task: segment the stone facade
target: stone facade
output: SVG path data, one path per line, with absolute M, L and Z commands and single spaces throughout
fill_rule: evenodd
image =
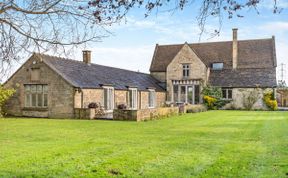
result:
M 74 107 L 77 108 L 88 108 L 88 105 L 92 102 L 96 102 L 102 104 L 100 105 L 104 105 L 103 100 L 103 89 L 82 89 L 80 90 L 75 92 L 74 101 Z M 82 98 L 83 95 L 83 100 Z
M 8 114 L 16 116 L 39 117 L 65 118 L 72 118 L 74 114 L 74 88 L 61 77 L 45 64 L 41 60 L 40 58 L 32 57 L 4 84 L 4 88 L 12 88 L 16 89 L 16 93 L 13 96 L 8 102 L 6 108 Z M 25 100 L 24 84 L 48 84 L 48 108 L 25 108 L 24 100 Z M 31 74 L 33 69 L 39 69 L 40 74 L 39 78 L 41 79 L 39 81 L 31 80 Z
M 248 97 L 250 93 L 254 93 L 254 97 L 257 92 L 258 95 L 258 99 L 253 106 L 252 109 L 256 110 L 259 109 L 267 110 L 268 109 L 266 105 L 263 100 L 263 95 L 264 93 L 272 90 L 273 89 L 251 88 L 233 88 L 232 95 L 232 101 L 225 106 L 224 105 L 224 109 L 246 109 L 244 105 L 244 99 Z
M 75 103 L 74 107 L 77 108 L 81 108 L 81 104 L 82 100 L 81 95 L 83 95 L 83 108 L 87 108 L 89 104 L 89 103 L 93 102 L 100 103 L 102 107 L 104 104 L 104 93 L 103 89 L 82 89 L 81 92 L 77 92 L 76 90 L 74 98 L 75 99 Z M 128 89 L 126 90 L 115 90 L 114 93 L 114 104 L 115 108 L 120 104 L 124 104 L 129 107 L 129 104 L 127 100 L 128 96 Z M 148 108 L 149 101 L 148 97 L 150 92 L 146 91 L 138 91 L 138 103 L 137 108 L 140 109 L 144 109 Z M 164 105 L 166 100 L 166 93 L 164 92 L 156 92 L 156 107 L 159 107 Z
M 4 85 L 5 88 L 12 88 L 17 89 L 15 93 L 7 103 L 6 108 L 7 114 L 15 116 L 40 117 L 59 118 L 75 118 L 75 108 L 88 108 L 88 105 L 93 102 L 99 103 L 104 107 L 104 91 L 102 88 L 86 89 L 75 88 L 61 76 L 41 60 L 37 55 L 33 55 Z M 48 102 L 47 107 L 25 107 L 25 86 L 27 84 L 48 85 Z M 122 104 L 129 106 L 127 99 L 128 97 L 128 90 L 120 90 L 114 89 L 114 108 L 117 108 L 117 105 Z M 138 91 L 138 109 L 147 109 L 149 100 L 148 96 L 148 91 Z M 156 92 L 156 107 L 162 106 L 166 100 L 166 92 Z
M 167 97 L 168 101 L 172 101 L 173 100 L 172 95 L 173 91 L 173 87 L 172 80 L 184 80 L 182 79 L 189 80 L 193 80 L 193 79 L 197 80 L 201 80 L 205 86 L 206 82 L 207 82 L 206 78 L 207 79 L 208 70 L 204 63 L 201 60 L 190 47 L 186 44 L 183 47 L 168 66 L 167 69 L 167 79 L 166 77 L 167 85 Z M 185 78 L 183 78 L 182 70 L 182 64 L 189 64 L 190 68 L 190 73 L 189 77 Z

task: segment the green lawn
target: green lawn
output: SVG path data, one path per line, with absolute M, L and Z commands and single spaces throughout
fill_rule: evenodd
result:
M 288 112 L 259 112 L 223 111 L 212 111 L 204 113 L 189 114 L 156 121 L 143 122 L 139 123 L 133 122 L 107 121 L 33 119 L 0 119 L 0 177 L 100 177 L 109 176 L 132 177 L 255 177 L 288 177 Z

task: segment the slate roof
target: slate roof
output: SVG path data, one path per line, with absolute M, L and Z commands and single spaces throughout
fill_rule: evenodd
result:
M 229 87 L 241 88 L 244 87 L 246 88 L 261 87 L 267 88 L 276 86 L 276 68 L 264 68 L 260 69 L 251 69 L 231 70 L 227 69 L 214 71 L 210 73 L 209 82 L 212 86 Z
M 51 68 L 60 75 L 68 82 L 75 87 L 84 88 L 101 88 L 101 85 L 113 85 L 115 89 L 127 89 L 127 86 L 131 86 L 136 87 L 140 90 L 147 90 L 148 86 L 156 89 L 156 91 L 163 91 L 165 90 L 158 85 L 159 81 L 155 79 L 148 74 L 131 71 L 117 68 L 110 67 L 94 64 L 87 64 L 81 61 L 79 61 L 41 54 L 36 54 L 42 58 L 43 62 L 47 64 Z
M 255 86 L 256 83 L 261 87 L 271 87 L 276 85 L 276 74 L 275 67 L 277 66 L 275 48 L 275 39 L 273 37 L 268 39 L 246 40 L 238 40 L 238 62 L 236 71 L 232 71 L 232 41 L 202 43 L 196 43 L 188 44 L 207 67 L 211 67 L 212 63 L 221 62 L 225 65 L 223 71 L 215 71 L 211 70 L 210 74 L 209 83 L 212 85 L 220 86 L 243 87 L 248 87 Z M 166 72 L 166 68 L 185 44 L 177 44 L 173 45 L 156 45 L 154 54 L 150 68 L 150 72 Z M 255 73 L 248 69 L 257 69 Z

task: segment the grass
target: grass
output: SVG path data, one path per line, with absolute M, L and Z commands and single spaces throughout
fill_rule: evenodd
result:
M 288 112 L 256 112 L 234 111 L 211 111 L 205 113 L 189 114 L 162 120 L 138 123 L 132 122 L 106 121 L 64 120 L 36 119 L 0 119 L 0 177 L 104 177 L 108 176 L 131 177 L 270 177 L 288 177 Z

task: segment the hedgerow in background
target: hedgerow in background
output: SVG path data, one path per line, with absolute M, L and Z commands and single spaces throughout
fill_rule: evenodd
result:
M 3 117 L 4 113 L 5 115 L 3 108 L 4 105 L 7 100 L 14 94 L 15 90 L 13 89 L 4 89 L 3 86 L 0 85 L 0 117 Z
M 278 109 L 277 100 L 275 100 L 274 92 L 273 91 L 269 91 L 269 92 L 264 93 L 264 95 L 263 99 L 268 108 L 272 110 L 276 110 Z

